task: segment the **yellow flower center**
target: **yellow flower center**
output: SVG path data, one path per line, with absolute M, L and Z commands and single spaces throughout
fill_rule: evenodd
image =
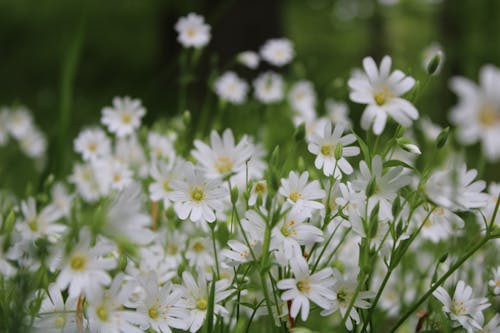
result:
M 86 257 L 80 256 L 74 256 L 71 260 L 70 264 L 72 269 L 75 270 L 82 271 L 84 268 L 87 260 Z
M 291 201 L 295 202 L 300 198 L 302 197 L 302 193 L 296 192 L 291 192 L 289 196 L 290 200 L 293 200 Z
M 230 172 L 233 165 L 233 162 L 231 158 L 227 157 L 220 157 L 216 160 L 215 165 L 217 169 L 220 173 L 226 173 Z
M 311 288 L 311 285 L 309 280 L 301 280 L 297 282 L 297 287 L 300 292 L 305 293 L 309 293 Z
M 166 179 L 163 183 L 163 189 L 168 192 L 168 191 L 172 190 L 171 189 L 169 185 L 169 181 L 167 180 Z
M 193 200 L 198 202 L 202 200 L 204 197 L 204 191 L 200 188 L 197 187 L 191 191 L 191 196 Z
M 329 144 L 321 146 L 321 153 L 326 156 L 334 156 L 335 150 L 335 146 L 332 144 Z
M 500 113 L 499 111 L 495 109 L 495 107 L 489 104 L 484 104 L 479 111 L 479 120 L 482 125 L 486 127 L 490 127 L 495 125 L 499 123 L 500 121 Z
M 375 94 L 374 98 L 376 103 L 380 106 L 385 104 L 394 97 L 395 97 L 394 93 L 386 86 L 385 86 Z
M 347 301 L 347 293 L 343 290 L 339 290 L 337 293 L 337 300 L 339 303 L 343 303 Z
M 170 255 L 174 255 L 177 254 L 178 250 L 178 247 L 176 245 L 172 245 L 168 247 L 168 252 Z
M 201 298 L 196 301 L 196 308 L 199 310 L 206 310 L 208 306 L 208 302 L 206 298 Z
M 283 223 L 282 228 L 281 226 L 280 231 L 285 237 L 289 237 L 291 235 L 296 233 L 293 227 L 295 225 L 295 221 L 294 220 L 290 220 L 287 224 L 287 222 Z
M 196 29 L 192 28 L 189 28 L 186 31 L 186 35 L 187 33 L 188 37 L 192 38 L 195 37 L 196 33 Z
M 113 175 L 113 181 L 116 183 L 120 182 L 122 179 L 121 175 L 118 173 L 117 173 Z
M 466 308 L 464 306 L 464 302 L 460 301 L 453 300 L 452 305 L 452 312 L 456 314 L 460 314 L 465 312 L 466 310 Z
M 127 113 L 123 113 L 121 119 L 124 124 L 130 124 L 132 121 L 132 117 L 130 113 L 126 112 Z
M 497 280 L 496 281 L 496 287 L 500 288 L 500 279 L 499 279 Z
M 55 319 L 54 324 L 54 326 L 57 328 L 63 328 L 65 326 L 66 320 L 64 316 L 59 316 Z
M 258 193 L 262 194 L 266 192 L 266 184 L 264 183 L 257 183 L 255 187 L 255 192 Z
M 31 219 L 33 220 L 28 221 L 28 225 L 31 230 L 35 232 L 38 230 L 38 224 L 36 219 Z
M 97 149 L 97 145 L 94 143 L 90 143 L 88 146 L 88 150 L 92 152 L 95 152 Z
M 106 309 L 104 305 L 100 305 L 96 310 L 96 313 L 99 319 L 103 321 L 106 321 L 108 319 L 108 315 L 109 315 L 107 310 Z
M 159 318 L 159 314 L 158 309 L 157 311 L 158 306 L 154 305 L 153 306 L 149 308 L 148 313 L 149 317 L 156 320 L 157 319 Z
M 204 251 L 205 247 L 205 246 L 202 242 L 198 241 L 194 243 L 192 247 L 193 251 L 197 252 L 198 253 Z

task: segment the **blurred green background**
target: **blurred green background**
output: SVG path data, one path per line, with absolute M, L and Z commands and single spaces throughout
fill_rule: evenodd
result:
M 445 126 L 448 111 L 457 99 L 447 88 L 447 80 L 454 75 L 464 75 L 476 80 L 479 68 L 485 63 L 500 64 L 500 0 L 402 0 L 391 6 L 376 0 L 200 0 L 164 1 L 158 0 L 89 0 L 85 1 L 63 0 L 0 0 L 0 105 L 25 104 L 33 111 L 37 122 L 49 138 L 49 163 L 45 172 L 68 173 L 73 138 L 83 126 L 98 123 L 102 106 L 110 104 L 113 96 L 129 95 L 141 99 L 148 110 L 146 123 L 176 114 L 177 100 L 178 55 L 181 50 L 173 27 L 178 18 L 192 11 L 204 15 L 211 26 L 213 39 L 200 69 L 200 77 L 208 76 L 211 66 L 223 67 L 237 52 L 258 49 L 267 38 L 286 36 L 294 41 L 298 60 L 291 70 L 296 78 L 306 78 L 314 82 L 320 101 L 328 97 L 347 99 L 346 81 L 352 68 L 359 67 L 364 56 L 371 55 L 379 60 L 385 53 L 393 56 L 395 66 L 419 79 L 426 77 L 421 66 L 423 50 L 433 42 L 439 43 L 445 50 L 446 62 L 440 75 L 432 79 L 418 105 L 420 112 Z M 189 106 L 196 118 L 207 89 L 205 81 L 199 80 L 191 86 Z M 496 165 L 487 167 L 489 178 L 498 179 Z M 351 115 L 356 119 L 361 108 L 352 108 Z M 3 173 L 3 177 L 13 177 L 16 173 L 11 170 Z M 21 167 L 22 160 L 16 160 L 12 165 Z M 257 74 L 245 72 L 245 76 L 250 79 Z

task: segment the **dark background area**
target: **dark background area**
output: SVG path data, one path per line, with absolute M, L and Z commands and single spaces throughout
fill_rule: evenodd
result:
M 346 100 L 348 93 L 345 84 L 352 68 L 359 67 L 364 56 L 373 55 L 378 61 L 384 54 L 390 54 L 396 67 L 421 80 L 426 76 L 421 67 L 422 51 L 433 42 L 440 42 L 446 54 L 446 62 L 441 74 L 431 80 L 418 105 L 421 114 L 427 114 L 436 122 L 445 125 L 448 111 L 455 102 L 455 97 L 447 88 L 448 79 L 454 75 L 465 75 L 476 81 L 479 68 L 486 63 L 500 64 L 500 0 L 400 0 L 396 6 L 381 5 L 377 0 L 206 0 L 202 1 L 134 0 L 89 0 L 85 1 L 63 0 L 0 0 L 0 105 L 25 104 L 32 110 L 37 122 L 50 139 L 49 158 L 72 150 L 72 140 L 81 127 L 99 122 L 101 108 L 110 104 L 113 96 L 127 95 L 141 99 L 148 110 L 145 122 L 149 124 L 160 118 L 176 115 L 177 111 L 179 45 L 176 40 L 175 23 L 179 17 L 192 11 L 203 15 L 212 27 L 212 40 L 203 57 L 198 78 L 206 78 L 213 67 L 222 68 L 240 51 L 257 50 L 268 38 L 285 36 L 294 41 L 297 59 L 291 69 L 295 78 L 306 78 L 314 82 L 320 102 L 329 97 Z M 206 81 L 199 79 L 190 88 L 190 108 L 195 118 L 207 89 Z M 242 70 L 242 75 L 251 80 L 257 73 Z M 488 172 L 494 179 L 496 166 L 488 166 Z M 351 115 L 356 119 L 361 109 L 352 108 Z M 65 109 L 69 119 L 60 120 Z M 74 68 L 73 75 L 68 74 L 68 68 Z M 57 167 L 48 165 L 50 171 Z

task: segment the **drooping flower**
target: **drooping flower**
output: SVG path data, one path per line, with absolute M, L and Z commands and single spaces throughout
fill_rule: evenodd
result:
M 375 134 L 380 135 L 384 129 L 387 121 L 388 116 L 392 117 L 396 122 L 405 127 L 411 126 L 413 121 L 418 118 L 418 111 L 412 104 L 401 96 L 408 92 L 415 85 L 415 81 L 412 77 L 406 76 L 403 72 L 396 70 L 391 73 L 391 65 L 392 61 L 389 56 L 385 56 L 382 61 L 378 69 L 373 58 L 367 57 L 363 59 L 363 65 L 365 73 L 359 72 L 351 77 L 348 83 L 351 89 L 350 98 L 354 102 L 367 105 L 361 118 L 361 125 L 365 130 L 372 127 Z

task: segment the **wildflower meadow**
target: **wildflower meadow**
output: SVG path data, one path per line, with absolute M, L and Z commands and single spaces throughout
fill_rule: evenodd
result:
M 284 33 L 267 36 L 257 48 L 237 50 L 224 64 L 211 47 L 218 37 L 212 26 L 216 19 L 201 11 L 185 10 L 168 25 L 179 51 L 172 66 L 173 97 L 152 114 L 146 98 L 121 90 L 109 94 L 98 109 L 85 109 L 93 118 L 80 117 L 71 105 L 78 58 L 93 55 L 79 52 L 91 21 L 79 25 L 62 64 L 60 108 L 49 123 L 17 95 L 0 107 L 0 177 L 5 180 L 0 191 L 0 332 L 134 333 L 201 332 L 327 332 L 392 333 L 500 332 L 500 177 L 500 62 L 486 61 L 475 67 L 476 77 L 458 72 L 446 78 L 447 49 L 436 42 L 421 50 L 420 60 L 409 65 L 400 54 L 367 52 L 341 73 L 329 73 L 331 93 L 307 74 L 307 63 L 293 38 Z M 435 80 L 442 80 L 454 101 L 441 118 L 428 112 Z M 430 6 L 441 6 L 441 0 L 351 1 L 363 7 L 370 3 L 382 12 L 413 1 Z M 330 59 L 343 66 L 342 57 Z

